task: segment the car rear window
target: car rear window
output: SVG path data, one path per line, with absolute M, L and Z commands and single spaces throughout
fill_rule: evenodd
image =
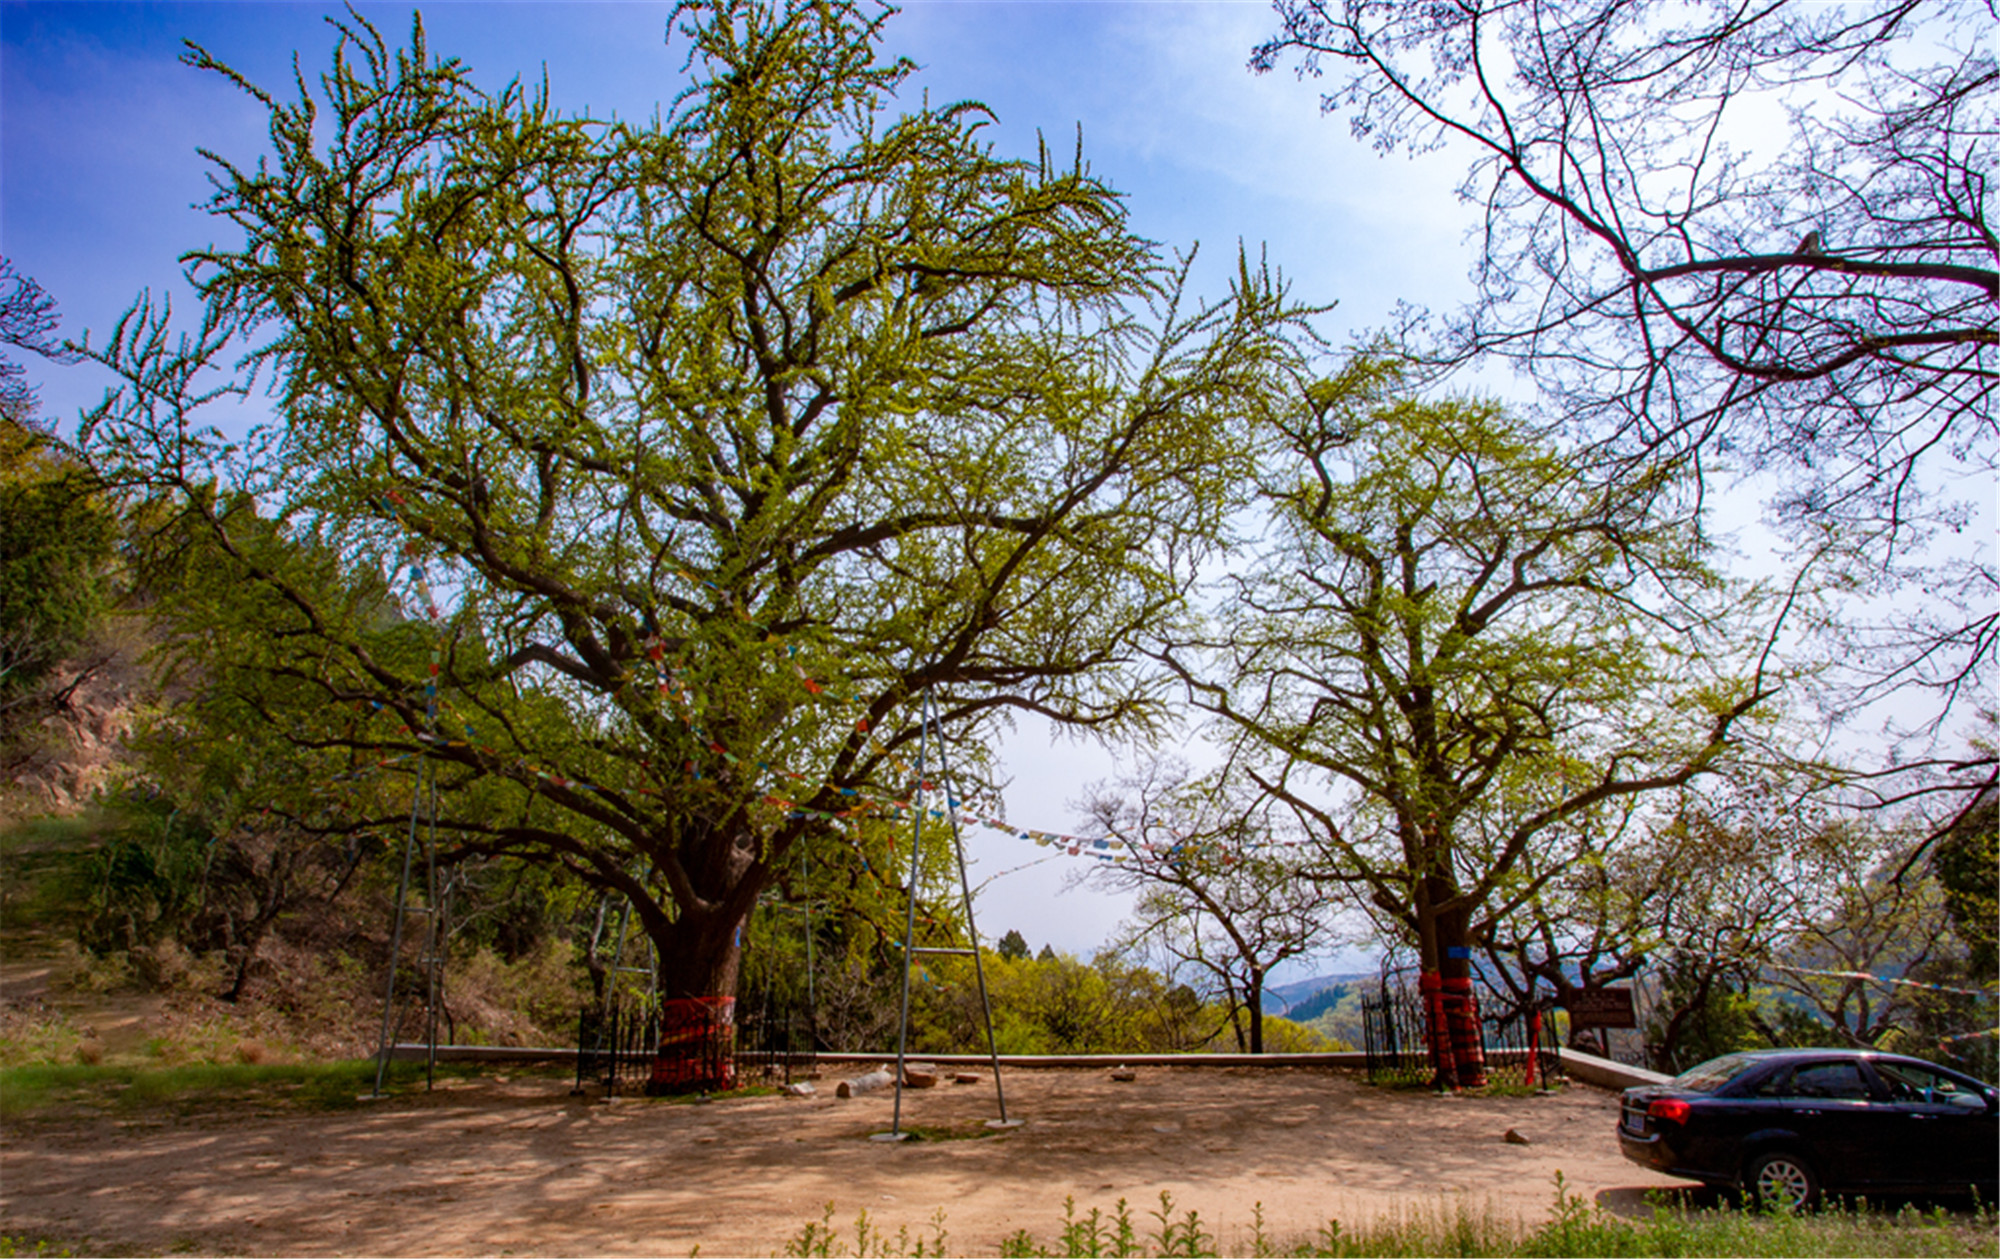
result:
M 1755 1059 L 1742 1055 L 1726 1055 L 1700 1064 L 1674 1078 L 1672 1085 L 1676 1088 L 1703 1093 L 1716 1091 L 1755 1065 Z
M 1758 1088 L 1758 1096 L 1817 1099 L 1869 1100 L 1871 1093 L 1858 1065 L 1852 1061 L 1801 1063 L 1788 1073 L 1780 1072 Z

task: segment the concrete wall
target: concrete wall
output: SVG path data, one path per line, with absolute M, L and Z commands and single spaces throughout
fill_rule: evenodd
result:
M 1671 1077 L 1645 1068 L 1630 1066 L 1570 1048 L 1560 1050 L 1560 1059 L 1564 1071 L 1570 1078 L 1611 1090 L 1620 1090 L 1635 1086 L 1666 1083 Z
M 1223 1053 L 1187 1054 L 1001 1055 L 999 1064 L 1006 1068 L 1109 1068 L 1119 1066 L 1234 1066 L 1267 1067 L 1312 1066 L 1360 1069 L 1366 1066 L 1366 1054 L 1357 1052 L 1252 1055 Z M 1563 1070 L 1573 1080 L 1611 1090 L 1667 1082 L 1669 1076 L 1566 1048 L 1559 1051 Z M 480 1046 L 438 1046 L 437 1061 L 504 1063 L 575 1062 L 575 1048 L 519 1048 Z M 820 1053 L 815 1058 L 819 1064 L 875 1065 L 895 1062 L 895 1054 L 869 1053 Z M 974 1067 L 991 1064 L 987 1055 L 911 1055 L 909 1059 L 944 1066 Z M 425 1045 L 399 1043 L 392 1052 L 394 1059 L 422 1061 L 426 1055 Z M 1501 1060 L 1510 1055 L 1504 1050 L 1489 1054 L 1490 1060 Z

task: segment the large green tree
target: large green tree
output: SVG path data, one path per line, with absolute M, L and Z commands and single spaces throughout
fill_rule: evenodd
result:
M 630 898 L 657 948 L 667 998 L 729 995 L 739 974 L 741 926 L 778 873 L 808 849 L 840 850 L 846 813 L 882 810 L 909 790 L 917 696 L 934 691 L 962 766 L 1010 710 L 1108 731 L 1143 726 L 1158 706 L 1120 666 L 1138 636 L 1172 618 L 1242 466 L 1238 435 L 1294 370 L 1301 317 L 1274 278 L 1246 264 L 1228 298 L 1205 305 L 1183 295 L 1187 268 L 1130 231 L 1119 196 L 1076 161 L 1007 159 L 983 139 L 984 109 L 896 97 L 912 66 L 877 55 L 886 8 L 723 0 L 676 15 L 693 81 L 658 121 L 624 124 L 567 115 L 519 84 L 483 93 L 458 63 L 347 24 L 329 70 L 291 100 L 264 92 L 198 49 L 187 60 L 236 80 L 269 110 L 272 154 L 252 165 L 216 155 L 212 213 L 237 237 L 188 256 L 205 320 L 183 338 L 145 301 L 94 354 L 128 381 L 88 422 L 85 440 L 106 476 L 175 498 L 195 520 L 220 574 L 180 638 L 247 663 L 240 684 L 298 692 L 264 714 L 294 735 L 381 759 L 420 752 L 439 772 L 442 829 L 459 849 L 552 862 Z M 200 406 L 226 385 L 203 373 L 245 343 L 276 395 L 277 419 L 235 446 L 204 426 Z M 247 494 L 278 523 L 277 537 L 231 524 Z M 351 592 L 386 574 L 403 615 Z
M 1236 766 L 1300 813 L 1327 852 L 1329 877 L 1353 884 L 1416 948 L 1427 985 L 1439 990 L 1432 1034 L 1445 1078 L 1478 1079 L 1477 1062 L 1453 1062 L 1445 1043 L 1470 1041 L 1470 951 L 1501 918 L 1568 867 L 1553 857 L 1610 804 L 1683 784 L 1729 757 L 1740 727 L 1778 683 L 1745 604 L 1728 605 L 1691 520 L 1665 513 L 1668 471 L 1603 478 L 1493 403 L 1399 398 L 1391 365 L 1363 360 L 1313 393 L 1318 406 L 1281 424 L 1258 484 L 1271 522 L 1271 544 L 1232 578 L 1234 593 L 1210 632 L 1160 652 L 1231 739 Z

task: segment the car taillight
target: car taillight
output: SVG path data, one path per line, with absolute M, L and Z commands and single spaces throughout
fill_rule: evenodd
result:
M 1650 1118 L 1657 1120 L 1665 1120 L 1684 1125 L 1691 1110 L 1689 1103 L 1681 1099 L 1654 1099 L 1648 1104 L 1647 1113 Z

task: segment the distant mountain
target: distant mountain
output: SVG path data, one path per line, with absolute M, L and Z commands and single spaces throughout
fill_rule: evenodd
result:
M 1265 1013 L 1294 1017 L 1290 1011 L 1310 1005 L 1318 1007 L 1313 1013 L 1328 1008 L 1345 990 L 1362 983 L 1373 983 L 1378 977 L 1373 971 L 1315 977 L 1287 984 L 1271 986 L 1265 990 Z M 1327 1001 L 1320 1002 L 1313 999 L 1331 990 L 1343 990 L 1331 993 Z M 1312 1018 L 1311 1012 L 1299 1017 Z

